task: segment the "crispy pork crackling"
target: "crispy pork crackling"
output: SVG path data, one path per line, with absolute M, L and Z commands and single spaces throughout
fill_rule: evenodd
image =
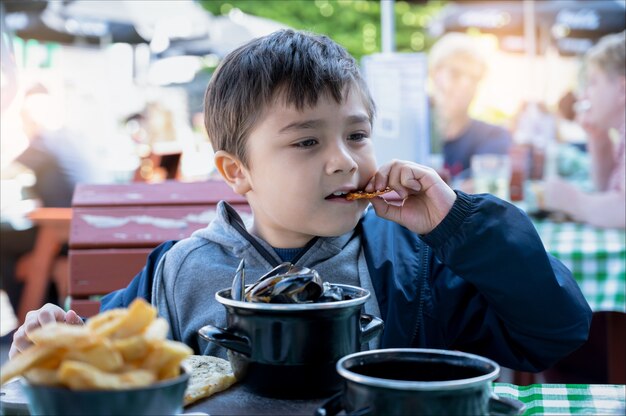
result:
M 346 195 L 347 200 L 370 199 L 375 197 L 392 191 L 391 187 L 387 187 L 384 189 L 379 191 L 369 192 L 361 191 L 357 191 L 351 192 Z

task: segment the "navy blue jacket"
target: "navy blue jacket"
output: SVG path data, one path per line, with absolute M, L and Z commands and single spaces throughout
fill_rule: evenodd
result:
M 566 267 L 547 253 L 533 225 L 524 213 L 510 204 L 488 195 L 468 195 L 457 191 L 458 198 L 448 216 L 429 234 L 420 236 L 393 222 L 381 219 L 370 209 L 359 224 L 364 252 L 385 327 L 381 347 L 420 347 L 454 349 L 486 356 L 507 367 L 527 371 L 541 371 L 573 351 L 587 339 L 591 317 L 591 310 Z M 101 310 L 126 306 L 136 297 L 151 298 L 153 274 L 159 259 L 176 241 L 169 241 L 160 245 L 150 254 L 146 265 L 127 287 L 103 297 Z

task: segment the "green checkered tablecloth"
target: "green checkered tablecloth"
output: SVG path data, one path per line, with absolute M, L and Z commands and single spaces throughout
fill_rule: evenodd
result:
M 553 415 L 587 414 L 598 415 L 625 414 L 626 410 L 625 385 L 592 385 L 570 384 L 537 384 L 526 386 L 521 386 L 505 383 L 494 383 L 494 392 L 501 397 L 516 399 L 526 404 L 524 415 L 544 414 Z
M 606 311 L 626 312 L 626 234 L 624 230 L 598 228 L 587 225 L 568 222 L 563 223 L 544 220 L 533 222 L 545 246 L 547 251 L 563 262 L 572 272 L 593 312 Z

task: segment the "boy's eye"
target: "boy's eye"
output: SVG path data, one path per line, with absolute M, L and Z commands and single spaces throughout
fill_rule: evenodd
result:
M 306 139 L 299 142 L 295 143 L 295 146 L 304 148 L 313 146 L 319 142 L 315 139 Z
M 355 133 L 348 136 L 348 140 L 355 141 L 361 141 L 369 137 L 368 136 L 368 135 L 364 133 Z

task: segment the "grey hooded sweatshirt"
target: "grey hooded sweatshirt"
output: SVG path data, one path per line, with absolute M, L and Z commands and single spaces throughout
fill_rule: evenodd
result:
M 245 259 L 245 274 L 246 284 L 252 283 L 274 267 L 254 245 L 259 245 L 271 255 L 277 264 L 282 262 L 271 246 L 264 241 L 248 233 L 243 220 L 231 206 L 222 201 L 217 205 L 217 216 L 207 227 L 194 232 L 190 238 L 182 240 L 170 249 L 158 264 L 154 278 L 152 300 L 160 315 L 170 322 L 171 337 L 192 347 L 196 354 L 205 354 L 226 357 L 226 350 L 199 337 L 196 331 L 204 325 L 211 324 L 222 328 L 226 327 L 226 309 L 215 300 L 215 293 L 222 289 L 230 288 L 236 270 L 241 260 Z M 324 281 L 358 286 L 370 290 L 371 296 L 364 306 L 365 312 L 380 317 L 380 313 L 361 246 L 361 238 L 355 230 L 337 237 L 318 237 L 294 263 L 317 270 Z M 376 340 L 370 343 L 369 348 L 377 347 Z

